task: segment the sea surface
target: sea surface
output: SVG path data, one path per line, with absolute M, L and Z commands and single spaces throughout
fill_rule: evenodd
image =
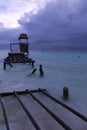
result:
M 87 116 L 87 52 L 85 51 L 57 51 L 35 50 L 31 50 L 29 53 L 29 57 L 35 60 L 35 65 L 33 69 L 29 64 L 13 64 L 13 67 L 7 66 L 6 70 L 3 69 L 3 60 L 8 54 L 8 50 L 2 50 L 4 51 L 0 51 L 0 92 L 4 92 L 16 90 L 23 90 L 27 89 L 27 88 L 31 90 L 34 89 L 43 88 L 47 89 L 47 91 L 60 100 L 71 106 L 86 116 Z M 68 101 L 64 101 L 63 98 L 63 89 L 66 85 L 67 86 L 69 90 L 69 97 Z M 42 77 L 40 77 L 39 67 L 40 63 L 43 67 L 44 72 L 44 76 Z M 35 67 L 37 70 L 34 75 L 29 76 L 29 75 L 33 70 Z

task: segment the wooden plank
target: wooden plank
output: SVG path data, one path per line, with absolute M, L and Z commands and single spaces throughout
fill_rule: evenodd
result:
M 41 92 L 52 100 L 61 105 L 68 110 L 83 120 L 87 122 L 87 117 L 75 110 L 69 106 L 63 103 L 52 96 L 41 89 L 38 90 Z
M 27 114 L 28 118 L 29 118 L 36 129 L 37 130 L 41 130 L 39 126 L 35 120 L 34 118 L 26 107 L 25 105 L 19 97 L 17 93 L 14 91 L 14 95 L 18 101 L 25 112 Z
M 0 93 L 0 94 L 2 97 L 7 96 L 9 96 L 14 95 L 14 91 L 10 91 L 12 92 L 6 92 Z M 15 91 L 19 94 L 27 94 L 26 91 L 28 90 L 22 90 L 20 91 Z M 39 89 L 35 89 L 37 90 L 29 90 L 30 92 L 34 93 L 35 92 L 39 92 Z M 47 89 L 42 89 L 44 91 Z
M 3 113 L 5 120 L 7 130 L 10 130 L 8 120 L 7 116 L 4 105 L 0 94 L 0 100 L 3 112 Z

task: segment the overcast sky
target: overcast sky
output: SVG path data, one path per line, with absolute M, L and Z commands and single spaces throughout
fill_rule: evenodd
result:
M 12 42 L 17 42 L 18 40 L 18 36 L 22 33 L 27 33 L 29 37 L 30 46 L 40 48 L 38 47 L 53 49 L 63 48 L 68 49 L 66 48 L 73 49 L 82 49 L 87 48 L 87 0 L 0 0 L 0 44 L 8 44 Z

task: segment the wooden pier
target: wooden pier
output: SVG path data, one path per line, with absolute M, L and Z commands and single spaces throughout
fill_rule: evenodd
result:
M 27 120 L 27 127 L 26 127 L 26 123 L 21 125 L 24 126 L 27 128 L 27 130 L 29 129 L 33 130 L 34 128 L 37 130 L 43 130 L 41 129 L 48 130 L 53 130 L 53 128 L 56 130 L 60 129 L 61 130 L 70 130 L 79 129 L 79 123 L 81 123 L 81 122 L 85 124 L 83 128 L 85 130 L 85 128 L 87 125 L 87 117 L 69 106 L 65 104 L 49 94 L 46 89 L 40 89 L 40 88 L 36 90 L 27 90 L 29 89 L 22 91 L 17 91 L 1 93 L 0 94 L 1 112 L 3 113 L 2 115 L 4 116 L 3 125 L 6 125 L 7 130 L 11 130 L 12 128 L 10 125 L 12 120 L 12 125 L 19 125 L 20 130 L 21 128 L 21 127 L 18 121 L 19 119 L 20 121 L 19 113 L 17 116 L 15 120 L 13 120 L 15 115 L 12 113 L 16 112 L 15 111 L 14 107 L 11 106 L 15 103 L 16 107 L 19 107 L 19 109 L 22 115 L 23 120 Z M 9 116 L 8 108 L 11 108 L 11 114 L 13 114 L 13 118 L 13 119 L 10 118 L 11 115 Z M 67 115 L 73 115 L 73 118 L 69 118 L 69 116 L 68 116 L 69 120 L 68 118 L 67 120 Z M 8 98 L 10 103 L 7 103 L 10 105 L 6 105 L 7 101 L 8 102 Z M 76 119 L 78 123 L 76 125 L 75 123 Z M 31 125 L 28 126 L 31 122 L 32 124 L 32 128 Z M 63 119 L 64 116 L 66 116 L 66 118 Z M 57 105 L 56 106 L 56 107 L 53 106 Z M 62 107 L 61 108 L 61 109 L 58 108 Z M 16 130 L 16 126 L 15 128 L 15 130 Z M 10 101 L 11 98 L 11 103 Z M 62 111 L 63 113 L 60 112 Z M 32 105 L 32 109 L 31 107 Z M 64 112 L 65 110 L 65 114 Z M 24 114 L 25 112 L 25 116 Z M 29 117 L 29 121 L 28 119 Z M 62 114 L 59 114 L 60 113 Z M 71 122 L 73 123 L 70 123 Z
M 35 61 L 31 58 L 29 56 L 29 49 L 28 36 L 25 34 L 21 34 L 18 39 L 20 41 L 17 43 L 11 43 L 10 46 L 10 52 L 8 52 L 8 56 L 4 59 L 3 66 L 4 70 L 6 70 L 6 66 L 9 65 L 12 67 L 12 63 L 28 63 L 33 66 L 31 67 L 35 67 L 34 66 Z M 18 50 L 16 50 L 13 48 L 15 44 L 16 47 L 17 45 Z M 27 41 L 22 41 L 22 39 L 25 40 Z

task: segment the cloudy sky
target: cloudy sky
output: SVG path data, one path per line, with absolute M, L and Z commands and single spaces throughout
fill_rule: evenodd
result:
M 18 42 L 18 36 L 22 33 L 27 33 L 29 37 L 29 40 L 31 48 L 35 48 L 60 49 L 83 49 L 87 48 L 87 0 L 0 0 L 0 44 L 8 44 L 12 42 Z

